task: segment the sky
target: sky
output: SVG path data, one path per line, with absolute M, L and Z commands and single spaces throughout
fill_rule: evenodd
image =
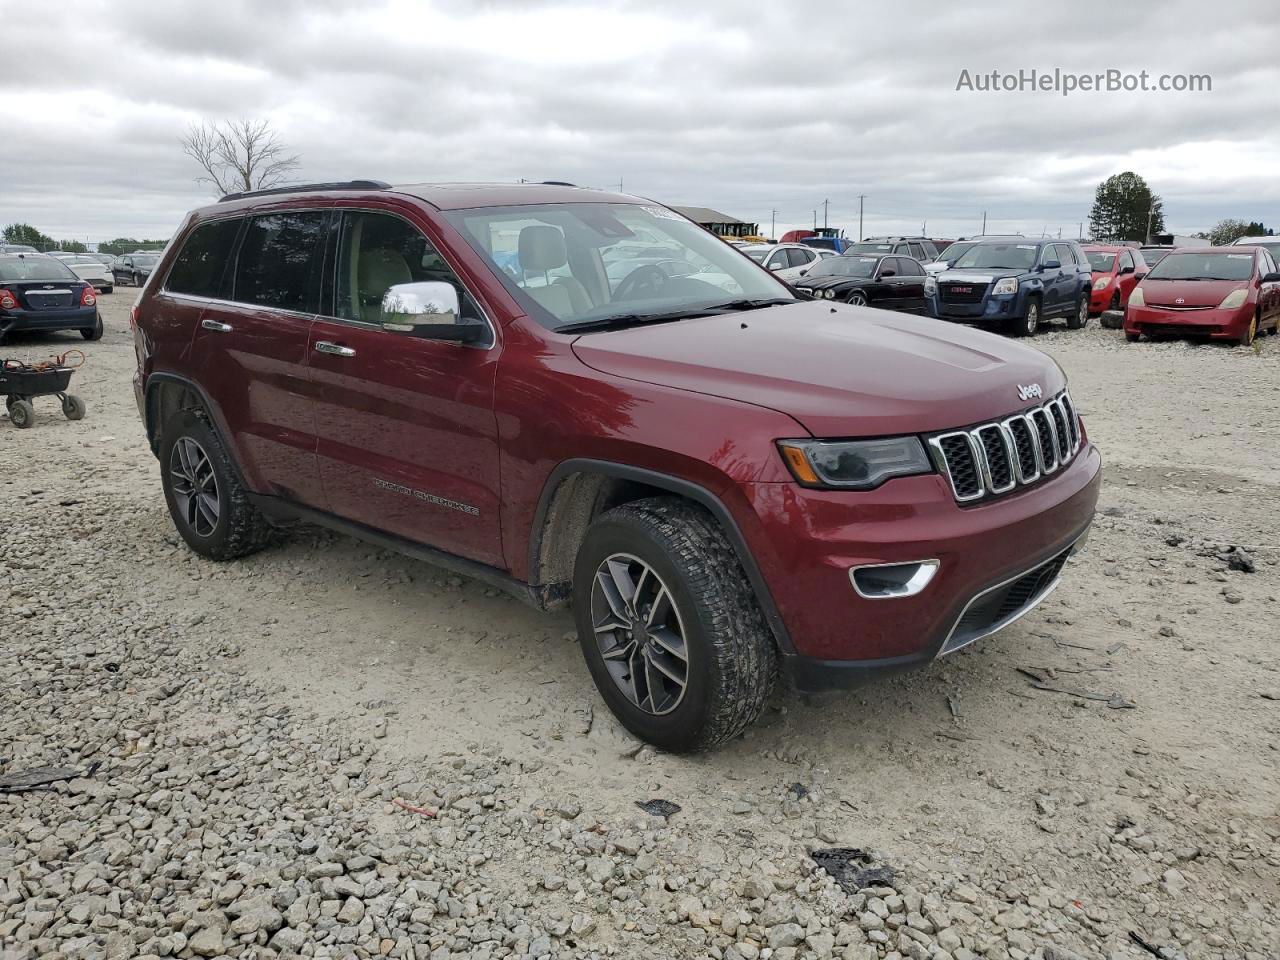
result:
M 1077 236 L 1101 179 L 1127 169 L 1140 173 L 1163 199 L 1167 228 L 1182 235 L 1207 229 L 1225 216 L 1280 226 L 1280 8 L 1274 0 L 1118 4 L 1080 0 L 1044 5 L 1007 2 L 761 3 L 744 0 L 599 0 L 586 4 L 517 0 L 344 2 L 340 0 L 165 0 L 161 2 L 0 0 L 5 63 L 0 72 L 0 224 L 26 221 L 58 239 L 166 238 L 187 210 L 215 200 L 179 141 L 192 123 L 243 118 L 268 120 L 303 163 L 296 176 L 311 181 L 371 178 L 395 182 L 559 180 L 622 191 L 673 204 L 707 205 L 777 231 L 824 221 L 856 235 L 861 195 L 864 235 L 907 233 L 951 238 L 986 231 Z M 1207 76 L 1209 90 L 980 90 L 991 71 L 1028 80 L 1030 72 L 1096 75 Z

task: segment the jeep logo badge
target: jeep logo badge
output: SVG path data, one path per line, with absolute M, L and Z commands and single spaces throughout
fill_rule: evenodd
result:
M 1020 400 L 1025 401 L 1030 399 L 1039 398 L 1043 395 L 1041 387 L 1038 383 L 1033 383 L 1028 385 L 1017 385 L 1018 396 Z

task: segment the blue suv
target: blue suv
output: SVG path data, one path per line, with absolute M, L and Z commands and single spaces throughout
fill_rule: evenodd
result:
M 1068 329 L 1078 329 L 1087 325 L 1092 274 L 1087 256 L 1075 241 L 1039 239 L 1009 239 L 978 242 L 947 270 L 926 280 L 925 291 L 931 315 L 939 319 L 1000 328 L 1015 336 L 1033 336 L 1042 322 L 1055 317 L 1065 317 Z

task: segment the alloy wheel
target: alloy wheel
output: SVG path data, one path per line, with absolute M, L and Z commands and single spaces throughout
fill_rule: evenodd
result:
M 217 526 L 220 514 L 218 484 L 211 460 L 199 443 L 189 437 L 180 437 L 173 446 L 170 458 L 171 488 L 179 513 L 190 529 L 199 537 L 210 537 Z
M 1038 329 L 1039 323 L 1039 305 L 1033 300 L 1028 303 L 1026 310 L 1026 315 L 1023 321 L 1025 334 L 1029 336 L 1035 334 Z
M 655 716 L 671 713 L 682 702 L 689 682 L 689 654 L 685 631 L 671 592 L 653 568 L 633 555 L 618 553 L 610 556 L 600 564 L 594 578 L 591 597 L 591 617 L 597 644 L 606 669 L 614 683 L 627 699 L 640 710 Z
M 868 303 L 865 296 L 862 292 L 855 292 L 850 295 L 848 302 L 849 304 L 857 306 L 864 306 Z

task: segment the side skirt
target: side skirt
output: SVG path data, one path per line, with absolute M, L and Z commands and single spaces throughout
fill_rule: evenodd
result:
M 365 525 L 276 497 L 249 493 L 249 499 L 272 522 L 281 526 L 300 521 L 315 524 L 372 544 L 438 566 L 451 572 L 483 582 L 505 592 L 538 610 L 546 610 L 555 605 L 563 605 L 562 590 L 552 587 L 539 588 L 514 578 L 506 571 Z

